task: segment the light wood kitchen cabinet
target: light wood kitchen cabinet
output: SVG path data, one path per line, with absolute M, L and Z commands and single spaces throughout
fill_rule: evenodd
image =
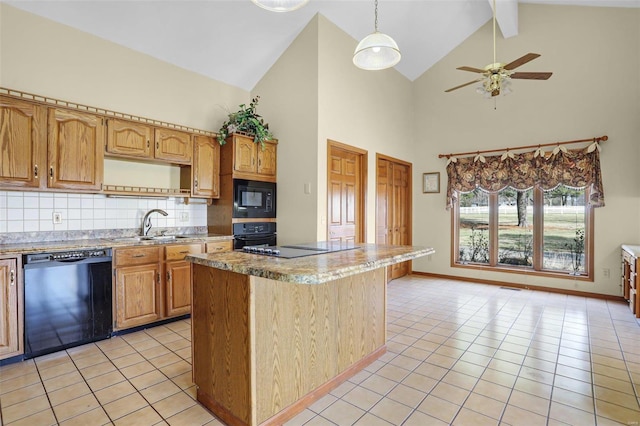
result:
M 14 258 L 0 259 L 0 359 L 22 354 L 23 353 L 22 334 L 22 304 L 19 298 L 22 293 L 20 290 L 19 269 L 18 259 Z
M 184 166 L 181 170 L 181 188 L 191 188 L 191 197 L 202 198 L 219 198 L 220 194 L 220 146 L 216 138 L 200 135 L 193 135 L 193 153 L 192 166 L 189 168 Z
M 149 159 L 153 157 L 153 148 L 152 144 L 153 134 L 153 128 L 147 124 L 117 119 L 107 119 L 107 134 L 106 153 L 118 156 L 131 157 Z
M 46 108 L 40 105 L 8 97 L 0 96 L 0 159 L 0 186 L 16 188 L 40 188 L 42 178 L 46 181 Z
M 49 165 L 48 172 L 48 188 L 100 191 L 102 186 L 104 161 L 104 119 L 96 115 L 59 108 L 49 108 L 48 117 L 48 155 Z
M 165 261 L 166 280 L 165 287 L 166 291 L 165 300 L 165 316 L 169 317 L 179 315 L 189 314 L 191 310 L 191 263 L 184 260 L 185 256 L 188 254 L 202 253 L 203 249 L 202 244 L 196 244 L 172 245 L 165 247 Z
M 192 157 L 192 146 L 191 135 L 187 133 L 171 129 L 163 128 L 156 128 L 154 132 L 155 138 L 155 148 L 154 157 L 157 159 L 175 163 L 190 164 Z
M 114 329 L 124 329 L 150 323 L 162 318 L 161 305 L 161 272 L 160 253 L 161 247 L 155 246 L 134 246 L 136 247 L 118 248 L 114 249 L 114 273 L 115 313 L 116 323 Z
M 233 178 L 274 182 L 276 181 L 277 167 L 277 140 L 265 141 L 264 145 L 254 142 L 252 137 L 236 134 L 232 135 L 226 139 L 226 144 L 221 147 L 221 175 L 231 174 Z
M 632 313 L 638 318 L 640 318 L 640 302 L 639 298 L 640 280 L 640 245 L 622 245 L 621 249 L 622 265 L 622 282 L 624 298 L 629 301 L 629 306 Z
M 233 250 L 233 240 L 225 240 L 223 241 L 215 241 L 206 243 L 206 253 L 218 253 L 227 252 Z

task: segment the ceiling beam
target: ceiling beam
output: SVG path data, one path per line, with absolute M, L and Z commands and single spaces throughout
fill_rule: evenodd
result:
M 504 38 L 509 38 L 518 34 L 518 0 L 495 0 L 496 4 L 496 20 Z M 488 1 L 493 9 L 493 0 L 488 0 Z

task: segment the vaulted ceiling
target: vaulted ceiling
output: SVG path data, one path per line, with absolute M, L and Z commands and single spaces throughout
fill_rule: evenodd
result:
M 249 0 L 186 0 L 136 1 L 108 0 L 76 1 L 2 0 L 10 5 L 67 25 L 225 83 L 250 91 L 317 12 L 320 13 L 356 40 L 360 40 L 374 30 L 374 2 L 370 0 L 312 0 L 303 8 L 287 13 L 273 13 L 257 7 Z M 418 77 L 488 21 L 492 15 L 492 0 L 379 0 L 378 12 L 379 30 L 396 39 L 402 53 L 402 59 L 395 68 L 411 81 Z M 497 19 L 502 35 L 506 38 L 518 35 L 518 3 L 566 4 L 587 6 L 640 7 L 640 0 L 496 0 Z

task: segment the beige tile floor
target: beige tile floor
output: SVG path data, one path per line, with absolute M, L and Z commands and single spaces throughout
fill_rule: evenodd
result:
M 625 304 L 594 299 L 418 277 L 408 277 L 391 282 L 388 287 L 388 351 L 382 357 L 294 418 L 286 425 L 447 425 L 640 425 L 640 327 Z M 196 401 L 190 370 L 190 320 L 184 320 L 0 368 L 1 425 L 152 425 L 159 424 L 183 425 L 222 424 Z

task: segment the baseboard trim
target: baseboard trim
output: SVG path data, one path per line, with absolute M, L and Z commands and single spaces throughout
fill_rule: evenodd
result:
M 576 296 L 587 297 L 604 300 L 626 303 L 626 300 L 621 296 L 606 295 L 597 293 L 578 291 L 567 289 L 560 289 L 541 286 L 529 285 L 503 281 L 464 277 L 442 274 L 438 274 L 416 271 L 411 271 L 412 275 L 422 276 L 436 278 L 483 284 L 500 286 L 523 289 L 548 292 Z

